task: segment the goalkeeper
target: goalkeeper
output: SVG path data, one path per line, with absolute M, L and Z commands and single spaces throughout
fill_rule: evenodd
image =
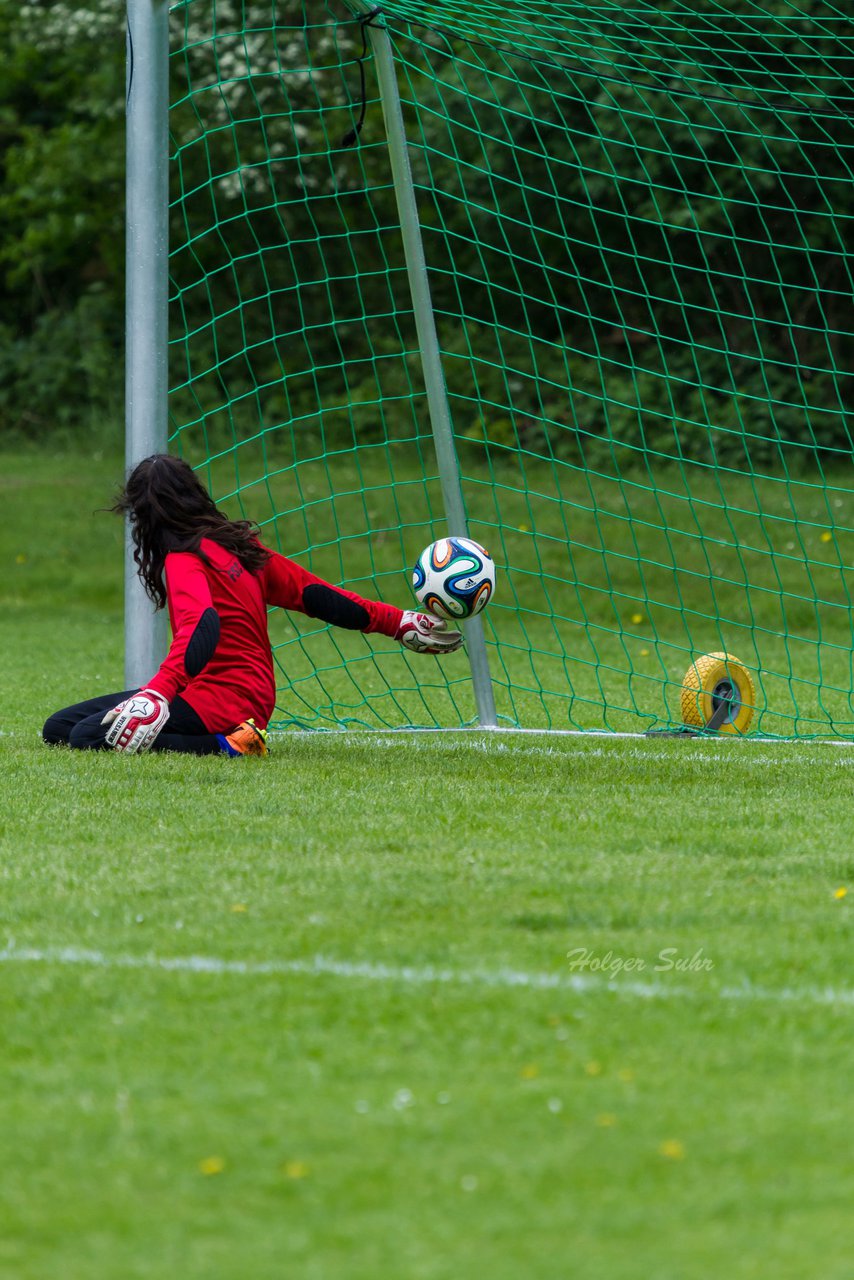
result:
M 272 651 L 267 631 L 267 605 L 296 610 L 340 628 L 385 635 L 417 653 L 445 654 L 462 646 L 461 633 L 447 630 L 444 620 L 367 599 L 331 585 L 260 543 L 250 522 L 229 520 L 216 506 L 190 466 L 178 457 L 156 454 L 136 465 L 112 510 L 129 516 L 139 575 L 156 608 L 168 607 L 173 639 L 165 660 L 144 688 L 94 698 L 50 715 L 42 731 L 46 743 L 131 752 L 170 750 L 197 754 L 266 755 L 266 727 L 276 702 Z

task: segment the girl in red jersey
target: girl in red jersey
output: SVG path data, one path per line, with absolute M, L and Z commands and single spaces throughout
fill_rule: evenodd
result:
M 83 748 L 125 751 L 172 750 L 197 754 L 266 755 L 266 728 L 276 700 L 272 652 L 267 630 L 267 605 L 296 610 L 341 628 L 385 635 L 417 653 L 443 654 L 459 649 L 463 637 L 440 619 L 366 599 L 325 582 L 262 544 L 249 521 L 230 521 L 215 505 L 189 464 L 171 455 L 153 455 L 136 466 L 112 510 L 129 516 L 139 575 L 156 608 L 168 607 L 173 639 L 165 660 L 144 688 L 93 698 L 50 715 L 42 731 L 45 742 Z

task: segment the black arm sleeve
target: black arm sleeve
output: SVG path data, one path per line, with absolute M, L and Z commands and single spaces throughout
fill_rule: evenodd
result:
M 326 584 L 315 583 L 307 585 L 301 595 L 306 614 L 338 627 L 355 630 L 364 630 L 370 624 L 370 616 L 365 608 L 334 588 Z
M 202 614 L 185 649 L 184 662 L 187 675 L 191 678 L 198 676 L 213 656 L 220 638 L 220 617 L 214 608 L 209 607 Z

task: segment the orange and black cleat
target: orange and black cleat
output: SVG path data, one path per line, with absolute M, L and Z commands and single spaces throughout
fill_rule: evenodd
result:
M 267 741 L 268 734 L 266 730 L 259 729 L 252 718 L 243 722 L 228 735 L 223 734 L 217 735 L 224 752 L 232 756 L 267 756 L 269 752 Z

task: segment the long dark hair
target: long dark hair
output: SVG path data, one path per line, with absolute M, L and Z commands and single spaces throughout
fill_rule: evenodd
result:
M 173 551 L 192 552 L 208 563 L 200 545 L 203 538 L 208 538 L 231 552 L 246 570 L 257 574 L 271 554 L 257 542 L 257 528 L 246 520 L 232 521 L 216 507 L 209 494 L 190 466 L 183 459 L 165 454 L 155 454 L 140 462 L 129 475 L 111 510 L 129 517 L 134 545 L 134 559 L 147 593 L 158 609 L 166 605 L 164 570 L 166 554 Z

